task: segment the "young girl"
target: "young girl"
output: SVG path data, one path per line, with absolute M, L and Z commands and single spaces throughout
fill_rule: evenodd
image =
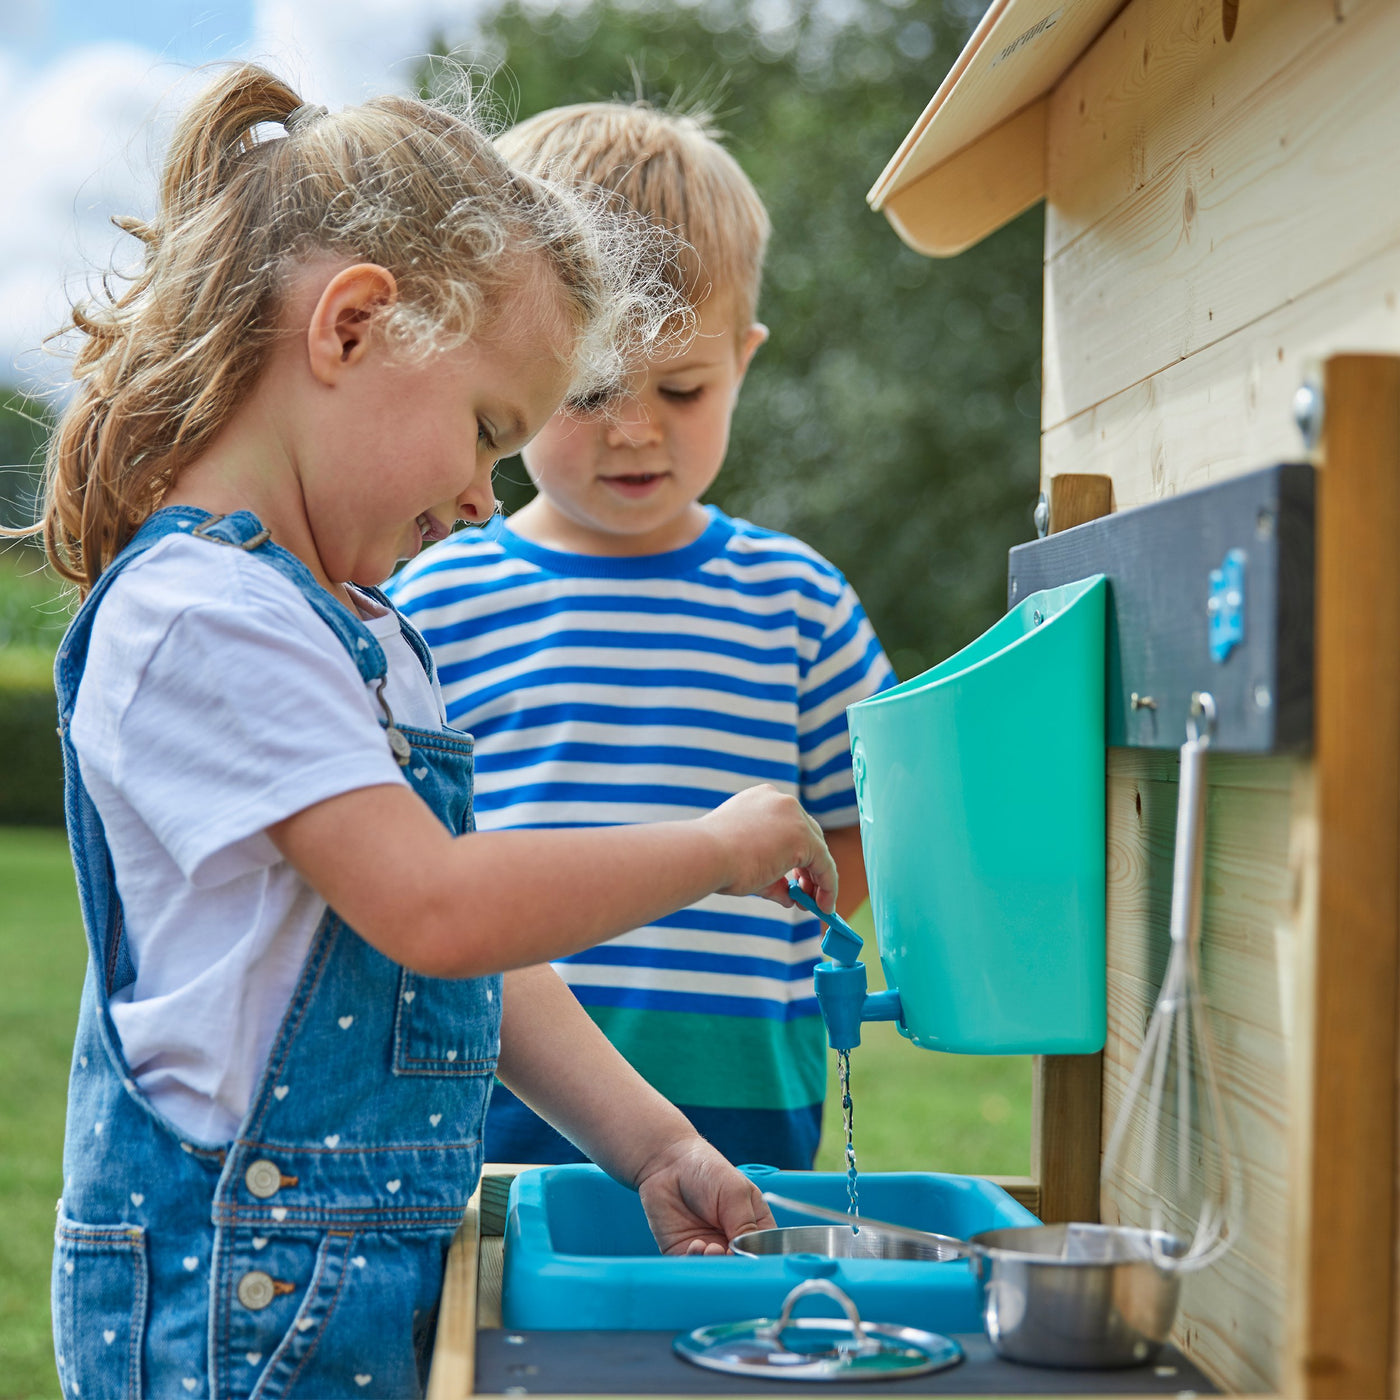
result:
M 52 1289 L 57 1361 L 65 1396 L 380 1397 L 421 1394 L 448 1242 L 480 1174 L 480 1129 L 494 1073 L 640 1195 L 661 1248 L 718 1253 L 735 1233 L 771 1221 L 757 1193 L 611 1050 L 546 963 L 717 892 L 785 898 L 791 869 L 830 907 L 835 873 L 817 828 L 795 801 L 758 786 L 698 820 L 615 828 L 471 832 L 471 738 L 446 728 L 426 648 L 373 586 L 425 541 L 492 515 L 491 467 L 546 422 L 567 393 L 585 391 L 673 310 L 609 250 L 632 237 L 507 166 L 468 122 L 409 99 L 383 98 L 328 116 L 261 69 L 243 65 L 215 82 L 178 125 L 154 222 L 123 224 L 145 242 L 145 267 L 115 301 L 78 311 L 77 387 L 52 446 L 44 533 L 51 557 L 87 594 L 56 662 L 70 832 L 90 951 L 72 1072 Z

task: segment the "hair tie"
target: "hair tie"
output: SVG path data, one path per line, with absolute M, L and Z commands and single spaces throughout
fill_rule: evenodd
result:
M 282 119 L 282 124 L 288 133 L 294 132 L 299 126 L 310 123 L 328 115 L 328 110 L 324 105 L 305 103 L 295 108 Z

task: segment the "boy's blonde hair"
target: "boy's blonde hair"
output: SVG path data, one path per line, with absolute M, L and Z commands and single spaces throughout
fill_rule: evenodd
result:
M 84 337 L 74 361 L 77 386 L 50 442 L 46 471 L 44 545 L 55 567 L 85 591 L 156 507 L 185 465 L 198 456 L 253 387 L 279 329 L 280 304 L 291 273 L 310 256 L 326 255 L 380 263 L 394 275 L 399 293 L 381 319 L 391 344 L 408 355 L 460 343 L 485 326 L 504 293 L 527 285 L 539 258 L 554 277 L 577 334 L 559 353 L 573 372 L 575 393 L 612 386 L 688 315 L 668 272 L 675 245 L 635 215 L 623 219 L 550 182 L 511 168 L 470 116 L 404 97 L 384 96 L 333 114 L 307 106 L 288 85 L 259 66 L 241 63 L 218 78 L 181 116 L 167 155 L 158 212 L 152 221 L 116 221 L 144 244 L 143 266 L 120 288 L 73 310 L 72 325 Z
M 735 159 L 720 145 L 714 124 L 704 113 L 678 114 L 659 110 L 646 103 L 598 102 L 554 108 L 524 121 L 497 138 L 497 145 L 508 159 L 525 170 L 563 182 L 596 186 L 617 194 L 629 207 L 683 239 L 686 245 L 675 262 L 675 285 L 693 308 L 714 296 L 722 300 L 741 332 L 755 320 L 770 221 L 757 191 Z

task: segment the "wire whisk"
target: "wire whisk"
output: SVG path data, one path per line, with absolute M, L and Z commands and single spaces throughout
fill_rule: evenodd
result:
M 1219 1084 L 1214 1043 L 1202 990 L 1199 950 L 1202 912 L 1207 755 L 1215 725 L 1216 709 L 1212 695 L 1194 694 L 1186 741 L 1180 752 L 1180 778 L 1170 921 L 1170 955 L 1157 1001 L 1104 1154 L 1101 1179 L 1133 1194 L 1135 1186 L 1148 1192 L 1151 1229 L 1182 1238 L 1184 1252 L 1171 1256 L 1154 1243 L 1154 1261 L 1166 1270 L 1192 1271 L 1214 1263 L 1235 1244 L 1241 1221 L 1242 1193 L 1228 1113 Z M 1141 1116 L 1143 1125 L 1135 1172 L 1124 1166 L 1129 1127 Z M 1162 1139 L 1174 1108 L 1175 1152 Z

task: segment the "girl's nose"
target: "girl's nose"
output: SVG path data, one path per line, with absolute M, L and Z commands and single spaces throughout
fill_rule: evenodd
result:
M 660 426 L 641 402 L 635 399 L 630 399 L 619 405 L 617 415 L 609 420 L 605 429 L 605 440 L 608 446 L 614 448 L 637 448 L 657 445 L 661 439 Z

